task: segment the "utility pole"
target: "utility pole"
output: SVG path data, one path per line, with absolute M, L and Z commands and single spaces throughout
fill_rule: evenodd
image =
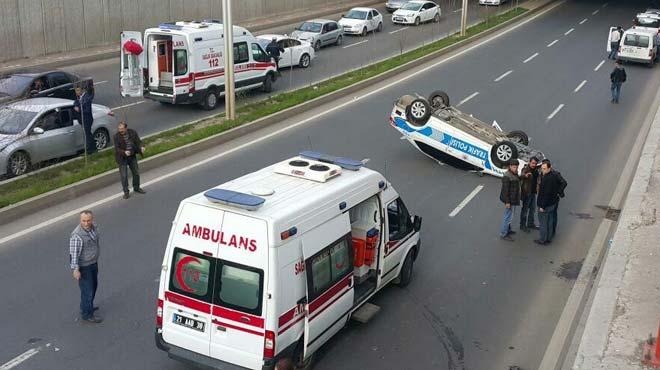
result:
M 225 89 L 225 109 L 226 119 L 231 120 L 235 119 L 235 97 L 234 74 L 233 40 L 233 26 L 231 12 L 231 0 L 222 0 L 223 23 L 224 43 L 224 55 Z
M 460 36 L 462 37 L 466 35 L 467 14 L 468 4 L 468 0 L 463 0 L 462 4 L 461 21 L 461 27 Z

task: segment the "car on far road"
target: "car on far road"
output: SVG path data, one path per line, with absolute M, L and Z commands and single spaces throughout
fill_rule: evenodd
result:
M 637 14 L 634 20 L 634 24 L 633 28 L 638 29 L 644 29 L 651 32 L 657 33 L 660 28 L 660 15 L 655 11 L 651 10 L 647 10 L 646 12 Z
M 389 13 L 393 13 L 395 11 L 399 9 L 404 5 L 411 0 L 388 0 L 385 5 L 386 9 Z
M 397 10 L 392 15 L 392 22 L 396 24 L 410 24 L 419 25 L 420 23 L 432 21 L 436 23 L 440 21 L 441 13 L 440 7 L 435 3 L 431 1 L 415 0 L 414 1 L 410 1 Z
M 74 88 L 77 87 L 93 88 L 93 80 L 88 77 L 82 77 L 74 73 L 61 71 L 49 71 L 47 72 L 17 73 L 0 78 L 0 104 L 27 98 L 42 97 L 49 97 L 76 100 Z
M 21 175 L 29 172 L 33 165 L 46 161 L 78 154 L 84 151 L 84 134 L 82 126 L 76 117 L 78 115 L 73 108 L 73 101 L 59 98 L 34 98 L 11 103 L 0 108 L 0 176 L 12 177 Z M 98 104 L 92 104 L 94 121 L 92 127 L 92 131 L 98 151 L 110 145 L 116 126 L 114 115 L 109 108 Z
M 292 32 L 291 37 L 310 43 L 317 52 L 322 46 L 333 45 L 341 45 L 343 41 L 343 29 L 336 21 L 324 19 L 315 19 L 303 22 L 294 32 Z
M 382 31 L 383 23 L 383 17 L 378 10 L 372 8 L 358 7 L 352 9 L 340 19 L 338 23 L 342 27 L 345 34 L 351 34 L 365 36 L 370 32 L 374 31 L 378 32 Z
M 508 0 L 479 0 L 479 4 L 482 5 L 500 5 L 506 2 Z
M 267 45 L 275 38 L 279 47 L 285 50 L 280 56 L 279 64 L 279 68 L 298 66 L 302 68 L 306 68 L 310 66 L 311 62 L 315 57 L 315 50 L 309 42 L 298 40 L 285 35 L 265 34 L 257 37 L 263 49 L 266 50 Z

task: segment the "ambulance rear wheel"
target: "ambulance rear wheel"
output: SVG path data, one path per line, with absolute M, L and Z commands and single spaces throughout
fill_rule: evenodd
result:
M 215 90 L 213 90 L 209 89 L 204 96 L 204 97 L 201 103 L 203 109 L 208 110 L 213 110 L 217 107 L 218 101 L 218 96 Z
M 414 251 L 411 249 L 408 253 L 405 259 L 398 278 L 398 283 L 399 287 L 403 288 L 409 285 L 412 279 L 413 270 L 414 264 Z

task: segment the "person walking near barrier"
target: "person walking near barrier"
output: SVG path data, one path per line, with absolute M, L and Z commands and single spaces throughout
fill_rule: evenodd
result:
M 73 272 L 73 277 L 78 283 L 81 295 L 80 302 L 80 309 L 83 320 L 90 323 L 101 323 L 102 319 L 94 315 L 94 311 L 98 308 L 94 306 L 95 295 L 98 287 L 98 260 L 100 252 L 100 235 L 97 226 L 94 222 L 93 212 L 89 210 L 85 210 L 80 213 L 80 221 L 78 226 L 72 231 L 69 244 L 70 262 L 70 266 Z
M 85 149 L 88 155 L 97 152 L 96 144 L 92 132 L 93 116 L 92 107 L 93 95 L 86 90 L 79 87 L 76 87 L 75 92 L 77 97 L 74 103 L 74 109 L 81 124 L 82 124 L 85 137 Z
M 610 73 L 611 86 L 612 98 L 611 102 L 618 104 L 620 96 L 622 84 L 626 81 L 627 77 L 626 72 L 622 65 L 620 60 L 617 60 L 615 66 L 614 70 Z
M 118 165 L 121 179 L 121 183 L 124 194 L 123 198 L 127 200 L 130 196 L 128 184 L 128 169 L 130 169 L 132 176 L 132 185 L 135 193 L 143 194 L 147 193 L 140 186 L 140 177 L 137 156 L 137 154 L 143 155 L 145 149 L 137 132 L 127 127 L 126 123 L 122 121 L 118 125 L 118 130 L 114 137 L 115 159 Z
M 610 35 L 610 46 L 611 50 L 609 56 L 608 54 L 608 59 L 612 59 L 612 60 L 616 59 L 617 54 L 619 49 L 621 37 L 621 33 L 619 29 L 620 27 L 616 28 L 618 29 L 613 29 Z
M 539 220 L 539 239 L 534 240 L 534 242 L 541 245 L 545 245 L 550 243 L 554 235 L 553 231 L 556 227 L 554 218 L 556 215 L 555 211 L 559 200 L 560 181 L 556 172 L 552 171 L 552 166 L 550 160 L 543 160 L 541 166 L 541 173 L 539 180 L 537 199 L 538 214 Z
M 511 228 L 511 223 L 514 213 L 514 207 L 520 205 L 520 180 L 518 176 L 518 159 L 511 159 L 508 165 L 508 171 L 503 175 L 501 188 L 500 199 L 505 206 L 503 219 L 500 230 L 500 238 L 507 241 L 511 241 L 515 240 L 510 236 L 515 233 Z
M 537 187 L 539 171 L 538 170 L 538 158 L 532 157 L 529 162 L 529 163 L 524 166 L 521 172 L 521 196 L 522 206 L 520 218 L 520 229 L 526 232 L 528 232 L 533 229 L 539 229 L 535 224 L 536 198 Z

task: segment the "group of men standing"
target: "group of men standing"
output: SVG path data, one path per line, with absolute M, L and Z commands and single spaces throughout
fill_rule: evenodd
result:
M 500 231 L 500 239 L 508 241 L 515 241 L 511 236 L 517 232 L 512 230 L 511 225 L 514 214 L 515 207 L 522 205 L 522 210 L 520 216 L 520 230 L 527 232 L 534 230 L 539 230 L 539 238 L 533 241 L 541 246 L 551 243 L 556 233 L 557 221 L 557 210 L 559 199 L 564 197 L 564 193 L 567 183 L 560 173 L 552 168 L 551 162 L 547 159 L 541 160 L 539 169 L 539 158 L 532 157 L 519 174 L 519 163 L 517 159 L 511 160 L 508 165 L 508 169 L 503 176 L 500 197 L 501 202 L 505 205 L 504 215 Z M 538 207 L 539 226 L 535 224 L 534 216 Z

